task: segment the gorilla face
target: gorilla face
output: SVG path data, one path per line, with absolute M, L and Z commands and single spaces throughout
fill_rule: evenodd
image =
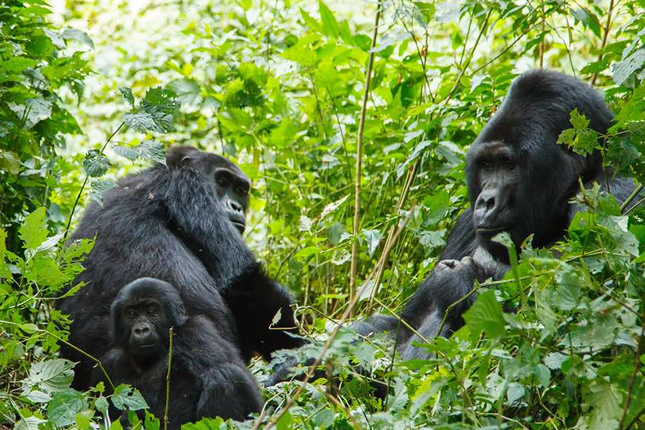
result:
M 146 297 L 141 299 L 133 299 L 123 306 L 122 311 L 121 320 L 123 324 L 122 330 L 126 334 L 127 342 L 127 350 L 136 358 L 144 358 L 157 355 L 163 347 L 160 334 L 169 329 L 170 325 L 161 305 L 158 301 L 150 297 Z
M 126 285 L 118 294 L 111 307 L 111 321 L 115 342 L 135 360 L 145 366 L 164 356 L 169 344 L 169 328 L 182 326 L 186 320 L 183 309 L 183 304 L 179 295 L 173 286 L 160 280 L 151 278 L 141 278 Z
M 231 166 L 222 166 L 216 168 L 214 174 L 219 198 L 230 220 L 239 231 L 243 233 L 245 229 L 245 214 L 248 204 L 248 197 L 251 185 L 250 181 L 236 166 L 229 162 L 231 165 L 237 168 L 232 170 Z
M 241 170 L 238 166 L 226 158 L 216 154 L 203 152 L 191 147 L 176 147 L 167 154 L 167 165 L 172 168 L 187 166 L 196 170 L 204 176 L 215 183 L 219 200 L 226 215 L 240 233 L 244 232 L 246 223 L 245 214 L 248 204 L 249 195 L 251 187 L 251 181 Z

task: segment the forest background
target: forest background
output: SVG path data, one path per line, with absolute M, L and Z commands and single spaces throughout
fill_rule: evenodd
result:
M 627 212 L 612 199 L 590 189 L 576 198 L 587 209 L 572 221 L 568 238 L 550 251 L 523 247 L 521 258 L 504 280 L 478 286 L 480 296 L 457 335 L 425 345 L 435 354 L 431 360 L 400 362 L 387 341 L 357 342 L 344 323 L 377 312 L 396 313 L 434 265 L 456 218 L 468 204 L 463 154 L 499 105 L 515 75 L 540 66 L 575 75 L 601 90 L 618 119 L 602 148 L 582 117 L 572 117 L 572 127 L 560 140 L 579 152 L 601 150 L 607 163 L 643 184 L 645 173 L 645 1 L 525 1 L 308 1 L 302 0 L 32 1 L 6 0 L 0 3 L 0 427 L 21 429 L 68 428 L 88 429 L 104 426 L 107 401 L 100 388 L 82 394 L 69 388 L 72 364 L 56 356 L 67 335 L 64 317 L 52 305 L 76 274 L 92 243 L 62 247 L 67 232 L 78 221 L 82 208 L 112 186 L 116 178 L 161 160 L 170 144 L 185 144 L 220 153 L 237 162 L 254 181 L 247 241 L 270 272 L 294 294 L 303 331 L 315 343 L 295 353 L 299 361 L 322 355 L 330 380 L 317 379 L 298 392 L 298 381 L 264 389 L 266 404 L 261 415 L 243 423 L 206 420 L 186 428 L 487 428 L 643 428 L 645 424 L 645 306 L 645 204 Z M 391 386 L 386 400 L 372 399 L 363 376 L 354 374 L 357 363 Z M 145 407 L 141 397 L 124 386 L 111 399 L 129 411 Z M 257 360 L 251 368 L 262 382 L 272 366 Z M 153 429 L 163 424 L 149 416 L 140 426 Z M 359 301 L 354 309 L 347 308 L 354 295 Z

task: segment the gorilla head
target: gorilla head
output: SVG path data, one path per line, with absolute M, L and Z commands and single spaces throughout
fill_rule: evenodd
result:
M 141 278 L 125 286 L 118 294 L 111 307 L 112 330 L 115 344 L 119 346 L 125 351 L 137 362 L 143 364 L 148 364 L 164 356 L 169 344 L 169 328 L 174 327 L 179 327 L 186 322 L 182 301 L 176 289 L 168 283 L 157 279 L 149 278 Z
M 193 147 L 172 147 L 167 154 L 167 164 L 170 169 L 176 169 L 184 167 L 193 168 L 208 179 L 215 182 L 219 199 L 228 218 L 242 234 L 245 229 L 245 213 L 247 209 L 251 182 L 249 178 L 242 172 L 240 168 L 229 160 L 217 154 L 203 152 Z
M 556 143 L 561 131 L 571 127 L 569 120 L 571 111 L 576 109 L 590 120 L 589 127 L 603 135 L 611 124 L 612 115 L 600 96 L 586 84 L 572 77 L 554 72 L 539 70 L 525 74 L 514 81 L 503 104 L 472 145 L 468 152 L 466 173 L 473 212 L 473 221 L 479 243 L 500 260 L 506 260 L 506 250 L 490 239 L 501 231 L 508 231 L 517 247 L 532 233 L 534 246 L 546 246 L 560 238 L 568 225 L 570 208 L 569 201 L 579 189 L 579 177 L 584 182 L 599 177 L 602 171 L 602 160 L 598 151 L 586 157 L 571 152 Z

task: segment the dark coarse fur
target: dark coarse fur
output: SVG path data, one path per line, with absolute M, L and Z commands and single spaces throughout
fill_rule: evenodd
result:
M 75 280 L 86 284 L 76 294 L 61 301 L 60 310 L 72 316 L 69 342 L 94 356 L 103 356 L 108 349 L 109 307 L 123 286 L 141 277 L 154 277 L 170 283 L 177 289 L 189 314 L 207 318 L 217 328 L 218 336 L 215 341 L 224 349 L 240 350 L 240 359 L 230 361 L 239 366 L 256 351 L 267 357 L 276 349 L 298 346 L 302 343 L 288 332 L 296 332 L 290 297 L 282 287 L 264 274 L 262 268 L 244 242 L 242 237 L 225 215 L 218 198 L 216 186 L 208 168 L 212 163 L 222 163 L 223 157 L 184 147 L 170 149 L 167 157 L 168 165 L 159 165 L 122 179 L 116 187 L 105 194 L 103 207 L 95 203 L 87 209 L 79 226 L 70 240 L 96 237 L 95 245 L 84 264 L 86 270 Z M 74 387 L 82 390 L 89 386 L 92 361 L 68 347 L 62 347 L 62 356 L 80 363 L 76 366 Z M 273 317 L 280 309 L 282 318 L 277 325 L 289 330 L 274 330 L 270 326 Z M 196 352 L 194 360 L 207 358 Z M 195 341 L 199 342 L 199 333 L 193 333 Z
M 440 257 L 441 261 L 404 307 L 401 317 L 427 340 L 439 334 L 446 337 L 463 325 L 462 315 L 474 301 L 475 295 L 464 298 L 472 289 L 474 280 L 499 279 L 507 272 L 508 257 L 506 249 L 489 238 L 478 235 L 473 208 L 482 190 L 479 180 L 480 170 L 476 157 L 487 150 L 486 146 L 493 143 L 511 155 L 519 175 L 512 199 L 503 200 L 507 229 L 518 250 L 524 239 L 533 234 L 533 246 L 547 247 L 562 239 L 577 208 L 569 202 L 579 190 L 579 177 L 586 188 L 597 182 L 620 201 L 624 202 L 634 189 L 633 180 L 614 176 L 610 168 L 603 169 L 601 154 L 597 151 L 587 157 L 573 153 L 556 142 L 562 131 L 571 127 L 570 114 L 575 108 L 589 119 L 589 127 L 604 135 L 612 124 L 613 116 L 600 95 L 587 85 L 575 78 L 548 70 L 536 70 L 522 75 L 514 81 L 505 100 L 468 151 L 466 172 L 471 206 L 458 219 L 447 240 L 447 244 Z M 386 328 L 390 333 L 396 333 L 404 359 L 427 356 L 427 352 L 411 344 L 422 340 L 404 327 L 400 327 L 395 317 L 375 316 L 357 325 L 359 332 L 365 334 Z M 445 325 L 442 321 L 449 306 L 458 302 L 447 315 Z
M 185 316 L 182 301 L 176 289 L 168 283 L 152 278 L 141 278 L 125 286 L 118 294 L 111 307 L 111 316 L 113 345 L 101 359 L 103 365 L 115 386 L 124 383 L 130 384 L 141 392 L 154 415 L 162 419 L 165 413 L 166 393 L 169 393 L 169 429 L 179 429 L 183 423 L 197 421 L 205 417 L 223 417 L 242 420 L 251 412 L 259 411 L 262 404 L 260 392 L 252 375 L 240 361 L 238 351 L 232 344 L 220 341 L 222 334 L 211 320 L 203 316 Z M 130 352 L 128 341 L 131 329 L 122 319 L 123 309 L 145 300 L 161 303 L 163 314 L 154 328 L 162 338 L 162 348 L 156 351 L 153 357 L 138 358 Z M 174 330 L 169 392 L 167 389 L 169 330 L 172 326 Z M 106 381 L 102 372 L 96 367 L 93 376 L 93 382 Z

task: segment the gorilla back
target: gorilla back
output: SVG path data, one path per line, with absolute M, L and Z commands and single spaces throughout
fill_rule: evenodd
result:
M 226 189 L 237 180 L 244 182 L 237 167 L 223 157 L 184 147 L 176 147 L 167 152 L 167 166 L 161 164 L 125 178 L 116 187 L 105 194 L 103 207 L 95 203 L 87 209 L 79 226 L 70 240 L 96 237 L 95 245 L 84 264 L 86 270 L 75 280 L 86 284 L 78 293 L 61 301 L 60 310 L 71 315 L 70 343 L 98 358 L 107 352 L 110 305 L 123 286 L 141 277 L 154 277 L 170 283 L 177 289 L 189 314 L 205 316 L 218 328 L 221 343 L 241 351 L 240 364 L 256 350 L 268 355 L 275 349 L 296 346 L 300 343 L 284 332 L 269 329 L 273 317 L 279 309 L 283 318 L 279 324 L 284 327 L 294 327 L 289 295 L 276 283 L 264 275 L 262 268 L 244 242 L 240 232 L 240 214 L 245 208 L 245 200 L 238 197 L 234 204 L 227 201 L 232 198 Z M 89 386 L 92 361 L 69 347 L 62 347 L 62 356 L 78 362 L 73 386 L 81 390 Z M 230 181 L 221 184 L 217 175 L 227 169 Z

